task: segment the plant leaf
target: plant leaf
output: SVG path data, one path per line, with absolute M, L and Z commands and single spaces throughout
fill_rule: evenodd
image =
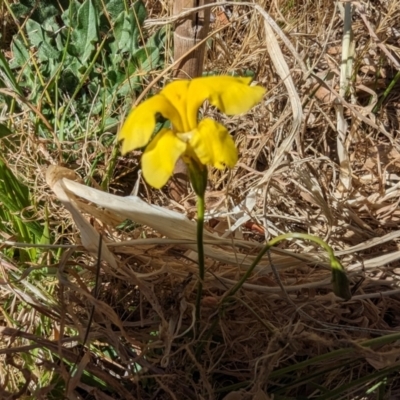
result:
M 0 75 L 0 87 L 3 86 L 7 87 L 14 90 L 17 93 L 21 95 L 22 93 L 21 89 L 18 84 L 16 79 L 15 78 L 13 73 L 10 68 L 9 64 L 4 55 L 0 52 L 0 70 L 2 73 L 2 75 Z M 8 82 L 4 82 L 4 79 L 8 80 L 6 81 Z
M 116 19 L 120 16 L 120 14 L 126 10 L 125 8 L 125 4 L 123 1 L 119 0 L 109 0 L 106 5 L 106 9 L 113 22 L 115 23 Z
M 56 2 L 52 0 L 21 0 L 17 3 L 10 4 L 10 6 L 15 15 L 18 19 L 22 19 L 28 17 L 33 20 L 41 24 L 48 19 L 60 14 L 61 12 L 60 6 L 63 9 L 69 8 L 68 7 L 69 0 L 59 0 Z
M 79 59 L 82 66 L 86 67 L 90 60 L 92 53 L 95 48 L 94 44 L 99 40 L 98 29 L 98 22 L 99 18 L 96 7 L 94 5 L 92 0 L 85 0 L 79 8 L 78 10 L 77 17 L 76 26 L 72 33 L 72 42 L 75 48 L 77 56 L 79 54 Z
M 52 46 L 51 42 L 53 39 L 47 34 L 42 25 L 35 21 L 31 19 L 29 19 L 26 24 L 26 30 L 31 43 L 33 46 L 37 47 L 38 51 L 37 55 L 40 61 L 48 61 L 48 59 L 57 59 L 60 53 L 57 49 Z
M 147 15 L 145 7 L 141 1 L 135 3 L 133 8 L 128 11 L 123 11 L 116 17 L 114 25 L 114 34 L 115 40 L 110 45 L 114 59 L 123 53 L 127 53 L 132 54 L 139 50 L 139 41 L 141 28 Z
M 28 231 L 37 238 L 41 238 L 43 229 L 37 221 L 23 221 L 20 215 L 25 209 L 32 206 L 30 199 L 29 191 L 28 187 L 21 182 L 17 178 L 4 162 L 4 161 L 0 159 L 0 201 L 2 204 L 2 211 L 3 217 L 6 215 L 7 220 L 13 223 L 15 231 L 17 231 L 18 235 L 26 240 L 26 231 Z
M 29 59 L 29 53 L 25 45 L 22 41 L 19 36 L 15 36 L 11 45 L 11 50 L 13 55 L 13 59 L 11 63 L 10 64 L 10 68 L 14 69 L 15 68 L 21 68 L 26 64 Z
M 0 139 L 2 139 L 12 134 L 13 133 L 6 125 L 2 124 L 0 124 Z

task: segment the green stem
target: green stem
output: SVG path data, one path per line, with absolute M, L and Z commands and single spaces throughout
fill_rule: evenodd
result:
M 395 76 L 390 83 L 384 92 L 382 96 L 378 102 L 373 109 L 372 113 L 377 113 L 381 107 L 383 102 L 384 102 L 387 97 L 391 92 L 396 84 L 400 78 L 400 71 L 397 71 L 396 75 Z
M 108 192 L 109 188 L 109 184 L 114 173 L 117 162 L 118 154 L 119 154 L 118 147 L 115 143 L 112 151 L 111 156 L 107 163 L 108 165 L 105 176 L 102 181 L 100 186 L 102 190 Z
M 204 195 L 197 195 L 197 217 L 198 215 L 197 224 L 197 242 L 198 254 L 199 276 L 198 287 L 197 291 L 196 302 L 196 323 L 199 324 L 200 320 L 201 297 L 202 297 L 203 282 L 205 277 L 204 247 L 203 238 L 204 218 L 205 208 L 205 204 Z

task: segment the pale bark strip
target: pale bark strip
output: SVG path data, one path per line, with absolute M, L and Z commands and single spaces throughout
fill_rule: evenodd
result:
M 348 90 L 352 72 L 352 66 L 354 51 L 354 47 L 352 27 L 352 4 L 349 2 L 343 6 L 343 17 L 344 21 L 342 47 L 342 55 L 340 75 L 340 84 L 339 93 L 340 97 L 345 98 Z M 338 188 L 340 192 L 348 192 L 351 188 L 351 170 L 348 149 L 350 140 L 347 136 L 348 125 L 344 116 L 344 109 L 343 104 L 338 102 L 335 106 L 337 118 L 337 147 L 340 169 L 340 177 L 339 175 L 340 184 Z

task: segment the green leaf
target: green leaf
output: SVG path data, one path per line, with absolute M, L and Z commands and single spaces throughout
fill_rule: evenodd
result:
M 124 1 L 118 0 L 111 0 L 106 3 L 106 9 L 113 23 L 114 22 L 115 24 L 115 21 L 120 14 L 125 11 L 125 5 Z
M 48 36 L 42 25 L 35 21 L 31 19 L 29 19 L 26 24 L 26 28 L 28 36 L 32 45 L 38 48 L 38 55 L 39 60 L 43 61 L 47 61 L 49 59 L 55 59 L 59 57 L 60 53 L 57 49 L 53 47 L 51 43 L 53 39 Z
M 116 17 L 114 25 L 114 40 L 110 45 L 114 59 L 118 59 L 118 55 L 125 53 L 132 54 L 138 50 L 139 48 L 140 31 L 145 19 L 147 15 L 145 7 L 141 1 L 135 3 L 133 8 L 128 11 L 123 11 Z
M 29 18 L 39 23 L 42 23 L 48 19 L 58 15 L 60 15 L 61 11 L 60 7 L 65 10 L 68 6 L 69 0 L 59 0 L 56 2 L 53 0 L 20 0 L 19 2 L 10 5 L 12 10 L 18 19 L 23 19 L 29 16 Z
M 11 49 L 13 56 L 13 60 L 10 65 L 11 68 L 17 68 L 17 67 L 21 68 L 28 62 L 29 58 L 29 53 L 25 45 L 18 35 L 16 38 L 15 36 L 11 45 Z
M 140 78 L 137 74 L 136 76 L 132 76 L 124 83 L 118 88 L 118 93 L 117 91 L 118 96 L 123 97 L 129 96 L 132 95 L 132 91 L 133 92 L 140 89 Z
M 134 54 L 134 59 L 137 66 L 142 72 L 148 72 L 153 69 L 154 69 L 158 66 L 160 58 L 160 50 L 156 47 L 147 47 L 141 49 Z
M 99 41 L 98 28 L 98 22 L 99 16 L 92 0 L 85 0 L 83 4 L 79 7 L 77 15 L 77 24 L 72 33 L 72 42 L 75 48 L 82 66 L 86 67 L 90 60 L 92 54 L 95 48 L 95 43 Z
M 140 0 L 136 2 L 133 7 L 133 11 L 135 15 L 135 20 L 136 18 L 137 22 L 138 27 L 142 27 L 144 22 L 147 17 L 147 11 L 146 7 L 143 2 L 143 1 Z
M 20 215 L 26 209 L 32 206 L 30 199 L 28 187 L 21 183 L 18 179 L 3 161 L 0 158 L 0 201 L 2 204 L 2 217 L 8 219 L 8 221 L 14 225 L 14 229 L 21 239 L 26 240 L 30 240 L 27 236 L 28 232 L 36 238 L 41 238 L 43 230 L 39 223 L 32 221 L 23 221 Z M 29 216 L 26 212 L 24 216 Z
M 155 47 L 159 49 L 164 49 L 165 47 L 166 33 L 166 29 L 163 27 L 152 35 L 147 42 L 146 45 L 151 47 Z
M 47 40 L 51 46 L 57 49 L 58 50 L 63 50 L 63 48 L 59 49 L 58 46 L 61 39 L 61 35 L 60 33 L 62 30 L 60 25 L 56 22 L 55 18 L 51 18 L 42 23 L 42 26 L 47 38 Z
M 73 28 L 76 24 L 76 17 L 80 4 L 77 0 L 73 0 L 69 2 L 69 7 L 67 7 L 63 13 L 62 12 L 61 18 L 64 23 L 66 27 Z
M 117 57 L 124 52 L 128 51 L 132 47 L 130 42 L 134 41 L 133 32 L 128 12 L 123 11 L 117 18 L 114 25 L 114 36 L 115 40 L 110 44 L 111 51 L 112 49 L 113 58 Z
M 50 231 L 49 218 L 49 213 L 47 207 L 45 209 L 45 217 L 46 217 L 43 229 L 42 235 L 39 240 L 38 243 L 40 244 L 47 245 L 51 243 L 51 239 L 50 241 L 51 235 Z
M 2 79 L 0 79 L 0 87 L 8 87 L 13 90 L 17 93 L 21 95 L 22 93 L 21 89 L 18 84 L 16 79 L 15 78 L 13 73 L 11 70 L 8 62 L 4 56 L 0 51 L 0 70 L 2 73 L 0 76 Z M 5 78 L 8 82 L 3 82 Z
M 153 69 L 157 68 L 160 62 L 160 49 L 164 48 L 165 44 L 165 40 L 166 34 L 164 29 L 161 29 L 154 34 L 148 41 L 145 48 L 140 49 L 134 56 L 134 60 L 136 64 L 142 71 L 147 72 Z
M 0 124 L 0 139 L 2 139 L 12 134 L 13 133 L 6 125 L 2 124 Z

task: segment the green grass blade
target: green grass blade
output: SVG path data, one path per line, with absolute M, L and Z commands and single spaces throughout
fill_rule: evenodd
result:
M 8 61 L 7 61 L 2 52 L 0 52 L 0 85 L 3 87 L 6 87 L 13 90 L 20 95 L 22 95 L 22 91 L 11 69 L 10 69 Z M 2 86 L 1 83 L 2 83 L 4 84 Z

